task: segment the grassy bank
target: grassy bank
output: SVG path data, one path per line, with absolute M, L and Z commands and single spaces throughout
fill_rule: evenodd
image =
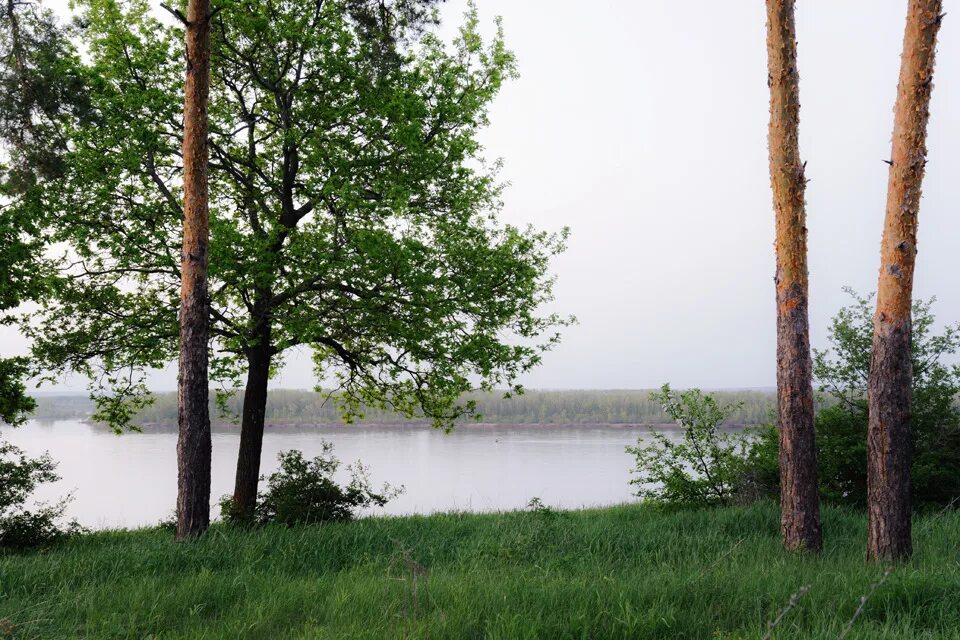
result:
M 573 512 L 534 512 L 371 519 L 345 524 L 297 529 L 268 528 L 247 533 L 218 527 L 200 542 L 176 545 L 165 530 L 96 533 L 44 552 L 0 557 L 0 616 L 16 626 L 13 637 L 32 638 L 595 638 L 762 638 L 769 623 L 801 587 L 810 586 L 774 631 L 774 638 L 838 638 L 857 610 L 861 597 L 883 578 L 884 569 L 864 564 L 865 519 L 861 514 L 831 509 L 825 511 L 825 553 L 819 558 L 783 554 L 778 544 L 778 512 L 773 504 L 721 510 L 665 512 L 638 505 Z M 915 560 L 891 572 L 868 600 L 847 638 L 960 638 L 960 513 L 917 519 Z

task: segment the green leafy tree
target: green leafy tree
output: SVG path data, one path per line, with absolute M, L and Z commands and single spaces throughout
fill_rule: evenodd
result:
M 29 197 L 26 192 L 39 181 L 57 176 L 62 168 L 63 138 L 61 128 L 66 121 L 84 112 L 83 91 L 69 65 L 61 62 L 72 51 L 67 32 L 38 3 L 21 0 L 4 0 L 0 6 L 0 323 L 9 324 L 10 316 L 5 313 L 26 301 L 40 297 L 46 291 L 42 256 L 46 239 L 41 232 L 46 217 L 36 217 L 8 204 L 13 196 Z M 0 353 L 0 421 L 15 425 L 22 422 L 34 407 L 34 401 L 27 396 L 23 380 L 27 373 L 27 361 L 22 358 L 3 358 Z
M 62 523 L 63 515 L 70 500 L 69 496 L 53 504 L 41 504 L 29 509 L 25 505 L 39 484 L 57 481 L 56 464 L 47 454 L 37 458 L 27 458 L 19 448 L 5 442 L 0 442 L 0 547 L 22 548 L 49 544 L 83 531 L 76 522 Z
M 269 379 L 291 348 L 312 349 L 319 380 L 336 384 L 343 414 L 354 418 L 363 406 L 428 418 L 444 428 L 475 411 L 474 403 L 460 398 L 471 388 L 518 390 L 517 377 L 537 364 L 567 320 L 539 309 L 552 298 L 551 257 L 563 249 L 565 235 L 504 225 L 497 220 L 501 191 L 496 164 L 485 163 L 477 135 L 503 82 L 515 75 L 514 60 L 499 32 L 488 45 L 479 37 L 477 11 L 471 7 L 453 45 L 441 41 L 412 2 L 377 3 L 376 27 L 357 0 L 299 0 L 280 3 L 223 0 L 213 23 L 210 104 L 210 258 L 211 378 L 227 389 L 245 387 L 234 505 L 241 517 L 253 517 Z M 122 428 L 147 401 L 143 370 L 171 363 L 176 354 L 179 265 L 181 94 L 180 35 L 153 19 L 143 1 L 85 0 L 83 7 L 85 62 L 96 125 L 70 128 L 64 175 L 34 198 L 17 201 L 20 212 L 42 207 L 58 216 L 50 236 L 70 249 L 60 262 L 55 294 L 24 326 L 34 340 L 34 356 L 49 372 L 76 371 L 91 377 L 99 417 Z
M 820 494 L 829 501 L 863 507 L 867 500 L 867 437 L 868 417 L 867 388 L 873 333 L 873 296 L 863 297 L 848 289 L 854 303 L 838 311 L 831 324 L 828 350 L 814 350 L 814 373 L 824 397 L 823 406 L 816 418 Z M 955 401 L 960 389 L 960 367 L 943 361 L 960 350 L 960 323 L 945 326 L 939 333 L 932 310 L 935 299 L 913 302 L 912 317 L 913 335 L 912 339 L 913 395 L 911 424 L 913 453 L 912 462 L 912 490 L 915 507 L 948 505 L 960 495 L 960 412 Z M 750 452 L 749 475 L 765 491 L 777 491 L 776 429 L 771 427 L 761 431 Z
M 743 463 L 746 451 L 746 438 L 743 434 L 722 430 L 721 425 L 740 408 L 732 404 L 720 404 L 713 396 L 698 389 L 677 392 L 665 385 L 652 398 L 661 404 L 663 411 L 681 428 L 682 438 L 676 441 L 655 430 L 651 430 L 649 443 L 644 446 L 644 438 L 640 438 L 636 446 L 629 446 L 625 449 L 635 457 L 634 477 L 630 483 L 636 485 L 638 497 L 668 504 L 687 505 L 728 505 L 736 496 L 738 486 L 743 474 Z

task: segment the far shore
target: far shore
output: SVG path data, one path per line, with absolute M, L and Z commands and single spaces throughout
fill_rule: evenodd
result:
M 511 423 L 471 422 L 457 425 L 453 431 L 466 429 L 503 430 L 530 429 L 549 429 L 553 430 L 598 428 L 607 429 L 622 429 L 626 430 L 645 429 L 656 431 L 678 431 L 683 428 L 674 423 Z M 357 422 L 352 424 L 327 422 L 286 422 L 272 421 L 265 424 L 267 430 L 314 431 L 334 431 L 342 429 L 392 429 L 431 430 L 435 428 L 428 422 L 423 421 L 403 422 Z M 176 432 L 177 423 L 170 421 L 137 424 L 136 429 L 146 432 Z M 240 426 L 239 422 L 215 421 L 211 423 L 212 431 L 220 433 L 238 431 Z M 106 425 L 92 421 L 87 418 L 72 418 L 77 421 L 96 428 L 109 429 Z M 747 429 L 757 425 L 731 424 L 723 426 L 724 430 L 737 431 Z M 39 424 L 48 424 L 70 420 L 65 418 L 56 420 L 46 419 L 34 420 Z

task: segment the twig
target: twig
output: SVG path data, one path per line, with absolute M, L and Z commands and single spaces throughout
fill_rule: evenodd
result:
M 707 574 L 717 567 L 721 561 L 733 553 L 746 539 L 746 537 L 741 537 L 728 549 L 722 554 L 714 560 L 714 561 L 703 574 Z
M 801 587 L 798 591 L 792 594 L 788 602 L 779 612 L 776 618 L 768 624 L 768 630 L 762 640 L 770 640 L 775 629 L 782 621 L 788 613 L 798 605 L 799 601 L 810 589 L 810 585 L 806 585 Z
M 956 496 L 934 516 L 921 523 L 929 528 L 930 528 L 934 525 L 950 510 L 960 502 L 960 495 Z M 927 530 L 922 527 L 917 527 L 916 532 L 918 534 Z
M 866 603 L 873 595 L 887 580 L 892 573 L 895 567 L 891 565 L 885 571 L 881 578 L 873 584 L 868 592 L 860 597 L 859 604 L 853 615 L 838 638 L 838 640 L 843 640 L 852 629 L 855 622 L 864 611 Z M 930 528 L 935 524 L 953 507 L 960 501 L 960 496 L 956 496 L 934 516 L 925 521 L 923 524 Z M 919 534 L 924 530 L 918 527 L 915 533 Z
M 868 600 L 875 592 L 878 588 L 884 584 L 892 572 L 894 567 L 891 566 L 886 569 L 881 579 L 874 583 L 869 591 L 860 597 L 859 605 L 855 612 L 838 638 L 838 640 L 845 638 L 852 628 L 855 622 L 862 613 Z

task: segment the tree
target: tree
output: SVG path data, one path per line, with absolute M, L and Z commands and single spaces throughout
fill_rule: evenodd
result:
M 868 557 L 875 560 L 908 557 L 912 554 L 910 477 L 911 457 L 910 442 L 912 368 L 911 363 L 911 302 L 917 239 L 916 232 L 926 152 L 926 134 L 935 58 L 936 38 L 942 17 L 940 0 L 909 0 L 896 104 L 886 210 L 881 250 L 881 261 L 869 381 L 868 484 Z
M 183 241 L 181 255 L 181 296 L 180 300 L 177 456 L 178 460 L 177 539 L 186 539 L 200 535 L 209 527 L 212 442 L 210 433 L 208 356 L 209 322 L 207 279 L 209 231 L 208 174 L 208 100 L 210 81 L 210 32 L 211 10 L 209 0 L 190 0 L 184 22 L 186 29 L 186 69 L 183 126 Z
M 460 399 L 470 387 L 519 389 L 516 377 L 536 365 L 566 319 L 539 310 L 553 295 L 548 261 L 563 248 L 565 236 L 501 224 L 497 219 L 501 189 L 494 164 L 484 163 L 476 132 L 486 124 L 488 105 L 514 71 L 514 59 L 499 34 L 486 46 L 479 35 L 477 13 L 472 7 L 452 47 L 406 13 L 415 3 L 377 3 L 375 37 L 356 0 L 301 0 L 278 4 L 228 0 L 211 24 L 213 70 L 210 93 L 210 378 L 229 390 L 245 382 L 234 506 L 239 518 L 251 518 L 255 504 L 269 378 L 290 348 L 311 348 L 319 380 L 340 387 L 341 410 L 350 419 L 364 406 L 427 417 L 443 428 L 475 412 L 474 402 Z M 72 129 L 67 175 L 42 195 L 43 204 L 60 217 L 52 235 L 75 254 L 57 264 L 62 275 L 51 300 L 23 326 L 34 338 L 34 357 L 50 371 L 77 371 L 90 375 L 100 418 L 122 426 L 146 400 L 143 369 L 171 362 L 177 345 L 178 229 L 182 180 L 179 55 L 174 32 L 152 20 L 143 2 L 85 1 L 87 71 L 97 86 L 90 96 L 101 119 L 97 126 Z
M 797 69 L 794 0 L 767 0 L 767 23 L 768 83 L 770 88 L 769 159 L 776 223 L 777 380 L 781 502 L 781 528 L 784 546 L 791 550 L 804 549 L 818 552 L 822 547 L 819 502 L 817 490 L 813 395 L 808 310 L 807 232 L 804 198 L 806 179 L 799 151 L 799 77 Z
M 681 392 L 672 391 L 669 385 L 665 385 L 650 397 L 661 405 L 665 414 L 682 429 L 682 439 L 677 442 L 655 430 L 651 430 L 651 442 L 643 446 L 644 438 L 639 439 L 637 445 L 625 447 L 627 452 L 635 457 L 635 477 L 629 483 L 638 486 L 636 496 L 668 504 L 708 506 L 713 505 L 729 505 L 735 499 L 743 473 L 747 439 L 743 434 L 724 432 L 721 425 L 740 408 L 740 404 L 720 404 L 712 394 L 703 394 L 698 388 Z
M 61 130 L 71 122 L 87 116 L 85 90 L 72 62 L 75 58 L 68 31 L 37 3 L 20 0 L 4 0 L 0 6 L 0 161 L 0 271 L 0 313 L 8 313 L 24 302 L 41 298 L 47 290 L 47 274 L 42 257 L 47 240 L 41 232 L 48 215 L 38 207 L 27 215 L 22 209 L 10 206 L 11 198 L 35 198 L 34 185 L 60 176 L 65 142 Z M 0 358 L 0 421 L 15 424 L 21 423 L 34 408 L 34 401 L 27 396 L 24 380 L 30 370 L 25 358 Z M 0 324 L 12 321 L 9 315 L 0 316 Z
M 824 396 L 815 421 L 817 438 L 818 482 L 822 500 L 864 509 L 867 504 L 867 451 L 868 409 L 867 392 L 873 333 L 873 296 L 861 296 L 848 289 L 854 301 L 834 316 L 829 332 L 829 350 L 814 350 L 814 376 Z M 930 508 L 941 509 L 953 503 L 960 493 L 960 409 L 954 401 L 960 391 L 960 366 L 945 364 L 944 360 L 960 351 L 960 324 L 954 323 L 936 332 L 931 300 L 913 302 L 911 349 L 912 353 L 911 466 L 912 502 L 916 509 Z M 747 473 L 751 481 L 764 493 L 779 491 L 779 466 L 777 458 L 777 430 L 762 429 L 752 441 Z
M 5 442 L 0 442 L 0 548 L 25 548 L 51 544 L 84 531 L 75 521 L 63 522 L 64 513 L 72 498 L 68 496 L 54 503 L 44 502 L 28 508 L 27 504 L 38 485 L 57 481 L 61 478 L 56 473 L 56 463 L 46 454 L 38 458 L 29 458 L 18 448 Z

